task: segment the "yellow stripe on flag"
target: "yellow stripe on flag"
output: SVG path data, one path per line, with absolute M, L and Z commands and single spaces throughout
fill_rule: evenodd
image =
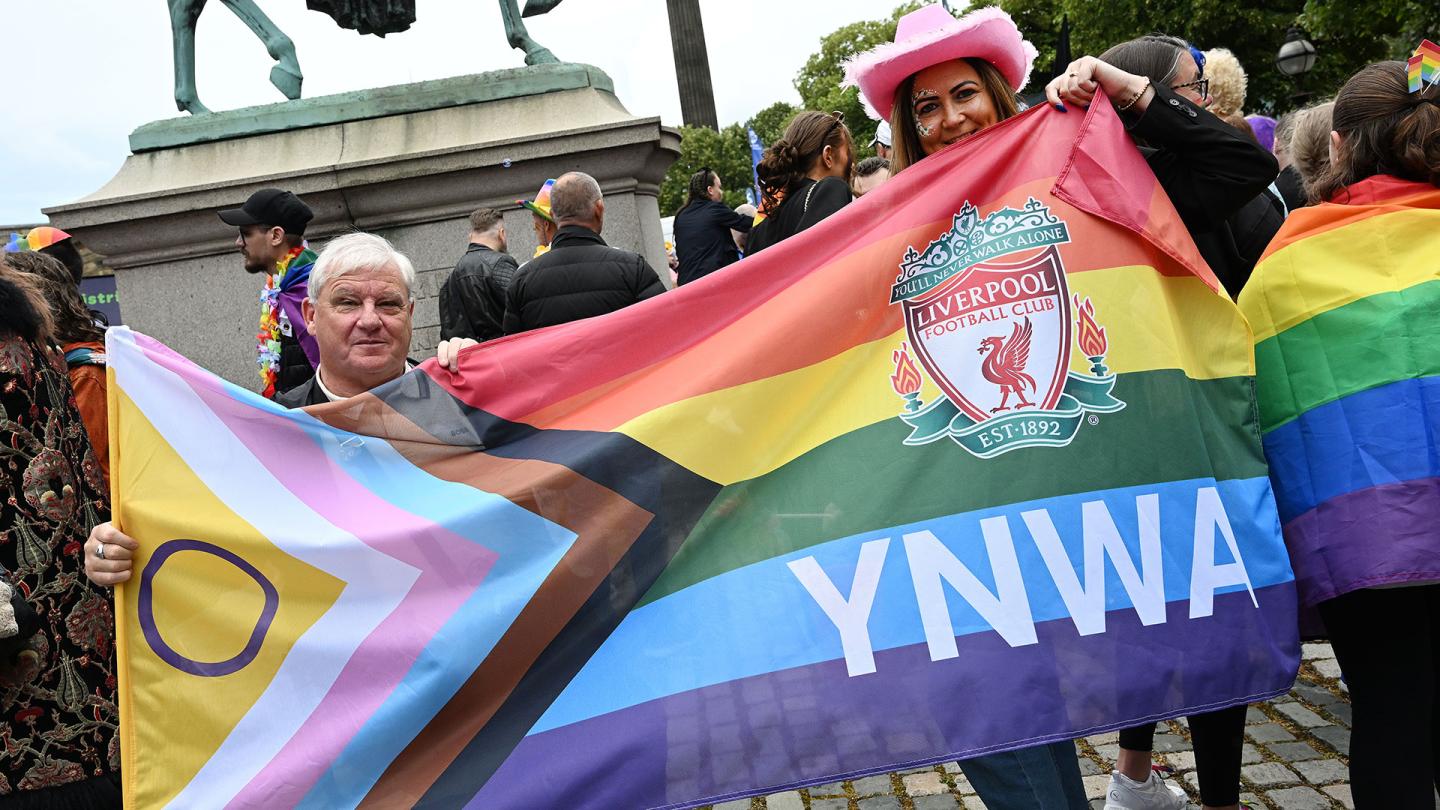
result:
M 713 481 L 727 485 L 766 474 L 832 439 L 899 415 L 904 401 L 891 389 L 892 353 L 906 337 L 902 330 L 805 368 L 682 400 L 649 412 L 624 423 L 618 430 Z M 1110 343 L 1105 362 L 1114 374 L 1179 368 L 1194 380 L 1253 375 L 1253 355 L 1244 322 L 1234 304 L 1193 277 L 1164 277 L 1149 267 L 1134 266 L 1086 272 L 1069 276 L 1071 291 L 1090 298 Z M 1071 370 L 1088 373 L 1089 363 L 1077 350 L 1072 353 Z M 928 402 L 940 392 L 928 378 L 920 398 Z
M 1318 315 L 1372 295 L 1397 291 L 1440 278 L 1440 262 L 1430 253 L 1414 250 L 1414 246 L 1428 244 L 1435 235 L 1436 219 L 1434 210 L 1402 210 L 1366 218 L 1356 223 L 1324 231 L 1292 243 L 1263 259 L 1241 297 L 1244 309 L 1253 314 L 1251 325 L 1257 343 Z M 1389 261 L 1400 251 L 1415 252 L 1418 260 L 1410 262 Z M 1333 268 L 1333 272 L 1315 273 L 1316 267 Z
M 121 727 L 124 741 L 138 751 L 165 754 L 163 763 L 126 758 L 125 793 L 127 806 L 160 807 L 169 802 L 196 774 L 267 687 L 293 644 L 339 597 L 345 583 L 284 553 L 219 500 L 184 462 L 125 393 L 116 387 L 111 375 L 112 437 L 127 450 L 122 464 L 113 465 L 117 491 L 125 493 L 124 530 L 139 542 L 132 580 L 120 587 L 128 602 L 136 599 L 150 552 L 170 539 L 197 539 L 238 552 L 285 595 L 255 660 L 236 673 L 215 678 L 183 673 L 162 660 L 144 637 L 134 611 L 121 612 L 120 640 L 129 658 L 129 676 L 123 684 Z M 169 557 L 153 580 L 153 617 L 164 643 L 183 656 L 201 662 L 225 661 L 244 649 L 263 607 L 263 593 L 258 583 L 230 563 L 205 552 L 182 551 Z M 184 721 L 160 722 L 158 717 L 136 718 L 134 706 L 165 706 L 167 714 Z M 205 527 L 206 537 L 191 537 L 197 526 Z

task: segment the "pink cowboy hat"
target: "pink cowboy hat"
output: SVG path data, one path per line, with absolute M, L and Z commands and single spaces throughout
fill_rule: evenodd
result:
M 980 58 L 996 67 L 1017 93 L 1027 82 L 1037 52 L 1034 46 L 1023 38 L 1010 16 L 998 7 L 988 7 L 956 19 L 940 5 L 928 5 L 908 14 L 899 20 L 895 40 L 846 60 L 844 86 L 857 86 L 871 117 L 889 120 L 896 89 L 905 79 L 923 69 L 942 62 L 962 58 Z

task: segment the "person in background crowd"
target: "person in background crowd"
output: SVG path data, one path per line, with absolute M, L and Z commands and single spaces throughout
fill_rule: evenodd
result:
M 1281 170 L 1275 181 L 1275 185 L 1288 211 L 1293 211 L 1305 205 L 1307 201 L 1299 171 L 1293 162 L 1290 149 L 1295 124 L 1299 111 L 1291 111 L 1283 115 L 1276 121 L 1272 151 L 1276 157 Z
M 723 204 L 722 180 L 708 166 L 692 174 L 689 180 L 687 201 L 674 218 L 674 238 L 678 260 L 677 281 L 680 286 L 690 283 L 739 260 L 739 254 L 730 231 L 748 232 L 754 220 L 731 210 Z
M 1231 123 L 1230 118 L 1234 116 L 1242 119 L 1248 84 L 1248 78 L 1243 67 L 1232 52 L 1224 48 L 1216 48 L 1203 52 L 1203 76 L 1208 79 L 1209 100 L 1208 108 L 1213 114 L 1239 128 L 1237 124 Z M 1252 133 L 1247 120 L 1244 131 Z
M 1238 294 L 1267 244 L 1283 222 L 1280 204 L 1265 191 L 1278 172 L 1277 161 L 1250 136 L 1241 133 L 1203 109 L 1208 89 L 1202 65 L 1185 41 L 1163 36 L 1146 36 L 1111 47 L 1098 58 L 1084 56 L 1046 87 L 1047 98 L 1058 107 L 1066 103 L 1081 107 L 1102 91 L 1113 102 L 1208 263 L 1232 297 Z M 1205 808 L 1237 808 L 1246 706 L 1242 705 L 1188 717 L 1194 745 L 1201 798 Z M 1142 810 L 1185 807 L 1185 799 L 1166 788 L 1152 771 L 1153 723 L 1120 731 L 1120 755 L 1106 795 L 1108 810 Z
M 876 156 L 864 159 L 856 165 L 852 184 L 854 196 L 858 198 L 880 186 L 890 178 L 890 163 L 888 159 Z
M 998 8 L 981 9 L 957 20 L 940 5 L 928 5 L 900 18 L 895 41 L 853 58 L 846 66 L 845 86 L 858 86 L 865 104 L 888 118 L 895 136 L 890 158 L 892 174 L 1018 112 L 1017 91 L 1026 84 L 1037 51 L 1023 38 L 1010 17 Z M 987 807 L 997 810 L 1087 810 L 1088 806 L 1073 741 L 1060 742 L 962 760 L 959 765 Z
M 1251 114 L 1244 117 L 1257 140 L 1263 148 L 1274 153 L 1276 120 L 1268 116 L 1257 114 Z
M 870 145 L 875 150 L 875 156 L 888 161 L 892 150 L 892 131 L 889 121 L 881 120 L 878 124 Z
M 12 233 L 10 242 L 5 246 L 5 252 L 9 253 L 38 252 L 56 259 L 64 265 L 70 273 L 74 285 L 78 286 L 83 278 L 84 261 L 70 234 L 52 226 L 38 226 L 31 229 L 23 236 L 17 233 Z
M 96 325 L 73 282 L 70 270 L 58 261 L 43 253 L 19 253 L 7 257 L 7 263 L 14 269 L 32 275 L 47 304 L 54 328 L 53 337 L 61 345 L 78 409 L 95 455 L 101 467 L 107 493 L 109 477 L 107 380 L 104 331 Z
M 557 229 L 549 252 L 522 265 L 509 289 L 505 321 L 507 335 L 609 313 L 666 291 L 659 275 L 640 254 L 608 246 L 601 237 L 605 208 L 599 184 L 588 174 L 570 171 L 555 182 L 551 196 L 551 210 Z
M 239 229 L 236 244 L 247 272 L 267 276 L 260 298 L 260 318 L 257 336 L 257 358 L 262 385 L 261 395 L 272 399 L 279 393 L 301 385 L 313 376 L 318 354 L 313 337 L 306 331 L 299 309 L 306 294 L 306 284 L 317 255 L 306 246 L 303 234 L 313 215 L 311 209 L 292 192 L 267 187 L 252 194 L 242 207 L 218 212 L 222 221 Z
M 0 424 L 0 516 L 0 565 L 38 618 L 40 628 L 21 643 L 5 622 L 0 623 L 0 638 L 9 633 L 9 657 L 0 663 L 0 712 L 4 743 L 0 748 L 0 789 L 6 808 L 111 808 L 120 807 L 118 717 L 111 594 L 82 579 L 82 545 L 92 527 L 110 516 L 102 473 L 73 400 L 61 357 L 51 346 L 54 323 L 34 277 L 11 268 L 8 256 L 0 264 L 0 407 L 7 416 Z
M 1432 303 L 1440 241 L 1440 89 L 1431 83 L 1412 91 L 1405 62 L 1370 64 L 1350 78 L 1324 112 L 1306 111 L 1329 124 L 1330 164 L 1306 183 L 1316 204 L 1289 217 L 1240 301 L 1246 316 L 1304 333 L 1257 357 L 1256 384 L 1277 392 L 1260 398 L 1262 422 L 1294 417 L 1295 404 L 1274 412 L 1280 399 L 1306 407 L 1305 370 L 1324 375 L 1325 399 L 1301 414 L 1298 435 L 1287 437 L 1278 428 L 1266 436 L 1265 446 L 1275 491 L 1317 490 L 1319 521 L 1287 523 L 1285 532 L 1302 605 L 1317 606 L 1349 690 L 1353 718 L 1349 754 L 1350 787 L 1357 810 L 1433 810 L 1440 781 L 1440 526 L 1436 520 L 1434 448 L 1440 441 L 1433 396 L 1440 318 Z M 1318 429 L 1327 408 L 1344 413 L 1332 428 Z M 1297 122 L 1296 141 L 1306 122 Z
M 1295 115 L 1294 130 L 1289 140 L 1289 154 L 1300 180 L 1304 195 L 1302 206 L 1325 200 L 1317 193 L 1316 185 L 1329 172 L 1331 158 L 1330 139 L 1334 102 L 1324 102 L 1298 111 Z
M 549 250 L 557 228 L 551 213 L 551 197 L 553 188 L 556 183 L 556 179 L 547 179 L 533 201 L 517 200 L 517 204 L 531 211 L 533 217 L 532 224 L 537 241 L 537 246 L 531 258 L 539 257 Z
M 494 209 L 480 208 L 470 214 L 469 244 L 466 251 L 440 290 L 439 308 L 442 339 L 465 338 L 483 341 L 502 336 L 506 293 L 517 266 L 516 260 L 507 253 L 507 238 L 502 214 Z
M 766 149 L 756 169 L 760 181 L 765 219 L 754 227 L 747 243 L 750 256 L 800 232 L 843 208 L 852 198 L 849 182 L 853 167 L 852 139 L 841 114 L 803 111 L 792 119 L 782 137 Z
M 1232 297 L 1237 296 L 1266 246 L 1285 218 L 1280 201 L 1266 192 L 1279 171 L 1277 161 L 1248 133 L 1242 134 L 1204 110 L 1209 88 L 1202 64 L 1183 40 L 1162 36 L 1146 36 L 1116 45 L 1088 64 L 1078 68 L 1082 75 L 1056 85 L 1058 94 L 1084 92 L 1078 81 L 1116 82 L 1111 67 L 1133 78 L 1133 88 L 1145 83 L 1144 95 L 1152 94 L 1178 115 L 1142 115 L 1151 106 L 1142 98 L 1121 115 L 1186 225 L 1202 256 Z M 1076 62 L 1068 72 L 1077 72 Z M 1096 62 L 1107 66 L 1097 70 Z
M 742 258 L 746 255 L 747 240 L 749 229 L 743 231 L 732 229 L 731 236 Z M 752 223 L 752 228 L 758 212 L 756 206 L 747 202 L 740 205 L 734 209 L 736 213 L 745 217 Z

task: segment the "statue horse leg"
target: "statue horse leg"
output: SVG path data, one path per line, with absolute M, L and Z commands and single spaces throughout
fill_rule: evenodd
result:
M 277 61 L 270 74 L 271 83 L 289 99 L 300 98 L 303 77 L 292 40 L 269 19 L 253 0 L 221 0 L 265 45 L 270 56 Z
M 177 107 L 180 111 L 195 114 L 209 113 L 208 109 L 199 100 L 195 77 L 195 26 L 206 0 L 169 0 L 169 5 L 172 27 L 173 63 L 174 67 L 174 96 Z
M 511 47 L 524 50 L 526 65 L 533 65 L 555 63 L 559 61 L 550 51 L 531 39 L 523 22 L 517 0 L 499 0 L 507 40 Z

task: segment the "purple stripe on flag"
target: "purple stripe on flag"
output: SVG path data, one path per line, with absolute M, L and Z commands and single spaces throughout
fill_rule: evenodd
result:
M 1440 478 L 1424 478 L 1368 488 L 1332 498 L 1287 523 L 1283 529 L 1301 601 L 1308 606 L 1362 588 L 1413 581 L 1440 580 Z
M 961 636 L 958 657 L 933 663 L 924 644 L 876 652 L 876 673 L 850 678 L 843 659 L 765 674 L 666 697 L 526 738 L 467 807 L 487 809 L 545 807 L 676 807 L 689 806 L 1083 736 L 1154 720 L 1265 699 L 1289 690 L 1300 661 L 1294 586 L 1289 582 L 1256 591 L 1258 610 L 1244 591 L 1216 596 L 1213 616 L 1190 620 L 1188 600 L 1169 603 L 1166 623 L 1144 627 L 1131 609 L 1107 613 L 1107 632 L 1080 637 L 1069 619 L 1036 624 L 1039 644 L 1010 648 L 994 631 Z

